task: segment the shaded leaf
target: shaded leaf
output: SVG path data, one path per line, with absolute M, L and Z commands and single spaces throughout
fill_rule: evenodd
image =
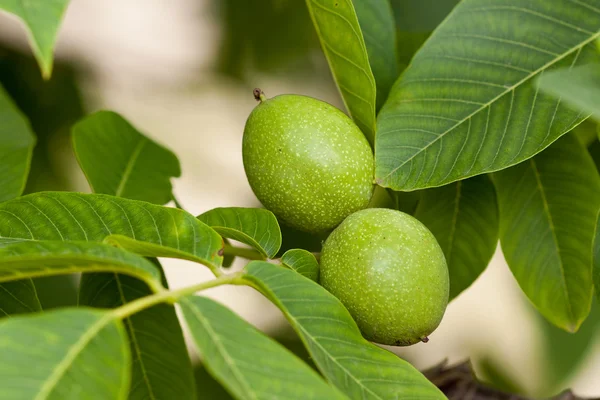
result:
M 130 357 L 125 331 L 121 322 L 108 313 L 86 309 L 63 309 L 30 316 L 17 316 L 0 320 L 0 384 L 2 388 L 0 400 L 24 400 L 39 399 L 60 400 L 76 398 L 84 400 L 101 399 L 125 400 L 130 381 L 130 373 L 128 368 Z
M 132 378 L 128 399 L 173 399 L 190 400 L 196 397 L 193 370 L 179 322 L 173 304 L 158 304 L 134 314 L 122 321 L 128 334 L 132 357 L 131 364 Z M 152 294 L 147 285 L 134 277 L 113 273 L 97 273 L 93 274 L 84 274 L 81 279 L 79 298 L 80 305 L 103 308 L 115 308 L 139 298 Z M 160 268 L 160 264 L 155 260 L 156 268 Z
M 389 190 L 376 185 L 374 189 L 373 194 L 367 207 L 368 208 L 389 208 L 394 209 L 396 206 L 396 195 Z
M 37 295 L 44 311 L 57 308 L 71 307 L 77 305 L 77 294 L 79 282 L 79 274 L 71 274 L 67 275 L 61 275 L 49 276 L 41 278 L 34 278 L 33 281 Z
M 205 365 L 201 364 L 195 366 L 194 373 L 196 384 L 197 400 L 230 400 L 234 398 L 231 396 L 216 379 L 211 376 L 206 369 Z
M 495 190 L 493 184 L 487 176 L 481 175 L 438 188 L 423 190 L 415 216 L 433 233 L 444 252 L 448 266 L 450 279 L 450 299 L 454 298 L 471 285 L 486 268 L 494 253 L 497 245 L 499 225 L 498 209 Z
M 267 258 L 274 258 L 282 244 L 281 232 L 276 218 L 272 212 L 265 209 L 231 207 L 229 208 L 216 208 L 199 215 L 198 219 L 214 229 L 218 233 L 224 237 L 244 243 L 256 249 Z
M 595 227 L 592 251 L 593 273 L 593 281 L 596 297 L 600 303 L 600 211 L 595 220 Z
M 77 84 L 79 69 L 83 67 L 81 63 L 61 61 L 56 62 L 53 69 L 52 78 L 45 81 L 40 74 L 36 61 L 29 55 L 0 44 L 0 82 L 18 107 L 30 122 L 32 130 L 37 137 L 37 143 L 34 149 L 31 165 L 24 194 L 47 190 L 73 190 L 73 185 L 70 154 L 64 154 L 56 148 L 64 149 L 63 145 L 69 145 L 68 140 L 70 126 L 83 116 L 83 106 L 80 92 Z
M 24 192 L 29 193 L 42 190 L 68 190 L 71 184 L 69 165 L 57 150 L 58 144 L 61 148 L 68 133 L 69 128 L 83 113 L 79 91 L 76 85 L 77 71 L 73 67 L 72 62 L 58 61 L 54 66 L 51 80 L 44 80 L 36 61 L 27 49 L 16 49 L 0 44 L 0 82 L 19 110 L 24 114 L 37 138 L 31 161 Z M 27 312 L 32 309 L 38 311 L 40 303 L 44 309 L 77 305 L 77 294 L 74 275 L 60 275 L 33 279 L 33 284 L 22 281 L 1 284 L 4 288 L 13 287 L 10 292 L 14 294 L 18 292 L 18 301 L 9 295 L 0 299 L 0 308 L 15 314 Z M 0 172 L 0 181 L 8 176 Z M 0 192 L 7 187 L 0 184 Z M 77 64 L 77 69 L 82 65 Z
M 144 281 L 147 286 L 157 291 L 162 290 L 160 274 L 156 267 L 146 259 L 135 254 L 102 243 L 80 242 L 45 241 L 23 241 L 0 248 L 0 282 L 36 277 L 82 272 L 91 272 L 106 271 L 117 272 L 133 276 Z
M 95 193 L 107 194 L 164 205 L 173 198 L 170 177 L 179 177 L 181 173 L 178 159 L 172 152 L 142 134 L 120 115 L 110 111 L 101 111 L 86 117 L 74 126 L 72 135 L 74 150 L 80 165 Z
M 215 22 L 215 28 L 220 29 L 216 67 L 219 71 L 234 78 L 252 80 L 255 73 L 280 73 L 284 71 L 289 77 L 289 72 L 296 72 L 300 74 L 314 74 L 314 66 L 311 62 L 314 50 L 318 48 L 318 41 L 311 25 L 310 16 L 303 1 L 280 1 L 246 0 L 242 2 L 238 0 L 213 0 L 211 6 L 219 11 L 216 16 L 219 20 Z
M 578 111 L 582 111 L 593 116 L 596 120 L 600 120 L 600 64 L 589 64 L 571 68 L 563 68 L 548 72 L 538 79 L 538 85 L 544 91 L 560 99 Z
M 321 252 L 322 244 L 328 236 L 328 232 L 322 233 L 310 233 L 298 230 L 287 225 L 286 225 L 284 221 L 279 220 L 280 227 L 282 235 L 282 245 L 276 257 L 280 257 L 288 250 L 296 248 L 301 248 L 311 252 Z
M 434 30 L 447 16 L 460 0 L 390 0 L 396 19 L 396 25 L 401 32 L 429 32 Z
M 344 399 L 345 397 L 324 382 L 318 374 L 280 344 L 267 337 L 227 308 L 208 298 L 191 296 L 178 300 L 184 316 L 196 344 L 204 359 L 205 364 L 210 373 L 223 384 L 230 393 L 240 400 L 284 398 L 289 399 Z
M 464 178 L 509 167 L 533 156 L 585 119 L 584 115 L 573 111 L 559 100 L 540 92 L 534 81 L 549 68 L 568 67 L 589 63 L 599 58 L 593 43 L 600 34 L 600 2 L 596 0 L 561 1 L 531 0 L 469 0 L 460 2 L 417 53 L 408 67 L 394 86 L 378 117 L 375 176 L 380 185 L 403 191 L 439 186 Z
M 0 246 L 18 241 L 31 240 L 102 241 L 110 236 L 112 242 L 134 250 L 145 256 L 155 256 L 176 257 L 203 263 L 214 267 L 220 265 L 222 257 L 218 254 L 222 247 L 222 239 L 215 231 L 184 211 L 106 195 L 59 192 L 40 192 L 5 202 L 0 204 Z
M 17 108 L 1 85 L 0 88 L 0 128 L 0 203 L 18 196 L 23 192 L 29 171 L 32 154 L 36 139 L 30 128 L 29 123 L 21 112 Z
M 375 135 L 376 95 L 376 83 L 369 62 L 369 58 L 359 23 L 351 0 L 306 0 L 316 30 L 333 75 L 347 109 L 354 121 L 360 128 L 371 144 L 373 144 Z
M 494 174 L 494 183 L 497 189 L 500 214 L 500 236 L 503 253 L 510 268 L 524 292 L 544 317 L 557 326 L 572 332 L 576 331 L 588 314 L 593 296 L 592 279 L 592 256 L 591 251 L 597 213 L 600 208 L 600 177 L 591 158 L 581 143 L 573 135 L 568 135 L 539 155 L 512 168 Z
M 478 379 L 483 381 L 488 385 L 505 393 L 518 394 L 527 393 L 523 389 L 518 379 L 512 376 L 511 372 L 507 367 L 490 357 L 485 357 L 477 361 L 480 372 L 476 375 Z
M 575 135 L 582 144 L 587 148 L 591 146 L 594 142 L 598 142 L 598 124 L 591 119 L 587 119 L 581 123 L 581 124 L 574 128 L 571 134 Z
M 597 169 L 600 169 L 600 141 L 595 141 L 589 146 L 588 151 L 593 160 L 595 164 Z
M 319 264 L 313 253 L 310 252 L 303 249 L 290 249 L 284 253 L 281 259 L 282 264 L 287 267 L 318 283 L 320 268 Z
M 21 314 L 41 311 L 42 307 L 36 290 L 36 287 L 31 279 L 24 279 L 22 280 L 0 283 L 0 318 L 16 314 Z
M 227 268 L 231 267 L 233 263 L 235 260 L 235 256 L 231 254 L 224 254 L 222 265 L 222 267 Z M 227 238 L 223 238 L 224 247 L 230 246 L 230 242 Z
M 391 189 L 387 189 L 391 192 L 395 199 L 395 208 L 398 210 L 411 215 L 414 215 L 421 200 L 422 196 L 422 190 L 409 192 L 401 192 L 391 191 Z
M 53 58 L 53 54 L 59 28 L 61 22 L 65 11 L 69 3 L 69 0 L 47 0 L 34 2 L 25 0 L 0 0 L 0 10 L 5 10 L 15 15 L 21 19 L 27 28 L 34 55 L 37 60 L 43 75 L 46 79 L 50 77 L 52 72 Z
M 396 52 L 396 30 L 393 12 L 389 0 L 352 0 L 364 39 L 369 59 L 369 63 L 376 82 L 376 109 L 379 110 L 384 103 L 393 84 L 399 75 Z
M 363 338 L 356 324 L 340 301 L 316 283 L 294 272 L 263 261 L 252 261 L 246 268 L 247 273 L 241 278 L 259 291 L 281 309 L 293 328 L 301 337 L 318 368 L 329 381 L 352 399 L 382 399 L 397 398 L 440 399 L 445 398 L 439 390 L 407 362 L 392 353 L 369 342 Z

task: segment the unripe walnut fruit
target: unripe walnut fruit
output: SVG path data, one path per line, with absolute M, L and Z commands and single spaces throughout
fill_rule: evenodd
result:
M 346 216 L 367 206 L 373 191 L 373 155 L 369 144 L 360 130 L 344 113 L 327 103 L 308 97 L 296 95 L 281 95 L 261 102 L 250 114 L 245 127 L 243 141 L 243 163 L 250 186 L 263 205 L 292 227 L 309 232 L 323 232 L 333 228 L 343 221 Z
M 343 303 L 355 320 L 365 338 L 374 342 L 390 345 L 408 345 L 427 340 L 427 336 L 436 329 L 442 319 L 448 302 L 449 288 L 448 270 L 443 252 L 432 233 L 416 219 L 399 211 L 387 209 L 366 209 L 350 215 L 333 231 L 324 244 L 321 257 L 320 283 Z

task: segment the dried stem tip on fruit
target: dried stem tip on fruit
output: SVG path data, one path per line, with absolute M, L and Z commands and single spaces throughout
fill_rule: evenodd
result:
M 263 91 L 259 88 L 255 88 L 253 91 L 254 99 L 255 97 L 256 101 L 262 102 L 266 100 L 266 97 Z

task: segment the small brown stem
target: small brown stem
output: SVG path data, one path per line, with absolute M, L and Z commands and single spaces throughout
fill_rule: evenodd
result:
M 259 88 L 255 88 L 253 91 L 254 98 L 259 102 L 261 103 L 265 101 L 266 101 L 266 97 L 263 91 Z

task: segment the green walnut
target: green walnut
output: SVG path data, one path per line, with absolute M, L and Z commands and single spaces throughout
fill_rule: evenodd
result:
M 290 226 L 308 232 L 322 232 L 332 229 L 343 221 L 350 214 L 367 206 L 372 195 L 374 166 L 373 155 L 369 144 L 360 130 L 344 113 L 329 104 L 309 97 L 297 95 L 281 95 L 267 100 L 258 89 L 254 95 L 262 100 L 249 116 L 244 131 L 242 152 L 245 171 L 251 188 L 263 205 Z
M 320 283 L 343 303 L 355 320 L 365 338 L 381 344 L 402 346 L 428 340 L 428 335 L 435 330 L 441 321 L 448 302 L 449 290 L 449 276 L 444 254 L 432 233 L 421 223 L 410 215 L 391 209 L 366 209 L 350 215 L 333 231 L 324 244 L 321 257 Z

